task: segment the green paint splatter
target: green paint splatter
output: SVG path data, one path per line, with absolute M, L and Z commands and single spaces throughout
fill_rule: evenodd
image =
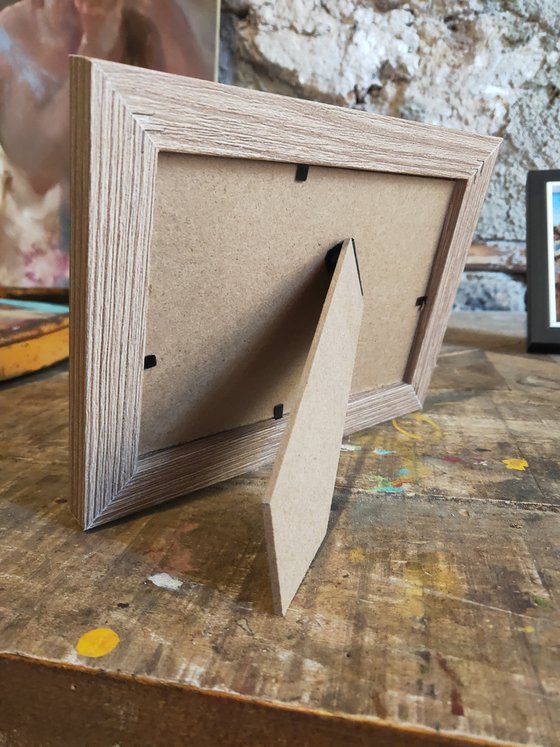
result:
M 403 493 L 404 489 L 400 484 L 394 485 L 394 479 L 371 473 L 366 475 L 366 479 L 370 480 L 375 484 L 367 491 L 371 493 Z
M 537 595 L 533 597 L 533 600 L 535 604 L 541 607 L 549 607 L 550 605 L 549 601 L 545 598 Z

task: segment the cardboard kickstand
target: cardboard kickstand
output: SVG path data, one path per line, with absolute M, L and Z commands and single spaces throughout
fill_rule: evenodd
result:
M 263 501 L 264 522 L 275 613 L 285 614 L 326 534 L 335 482 L 363 312 L 363 294 L 354 239 L 347 239 L 327 254 L 326 261 L 328 269 L 336 265 L 305 365 L 287 428 L 280 446 Z

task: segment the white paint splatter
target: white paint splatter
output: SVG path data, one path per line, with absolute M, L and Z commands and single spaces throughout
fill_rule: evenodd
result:
M 342 444 L 341 446 L 341 450 L 350 452 L 363 450 L 362 449 L 362 447 L 358 445 L 350 444 Z
M 63 657 L 63 661 L 68 664 L 77 665 L 83 665 L 83 659 L 81 659 L 75 650 L 73 646 L 72 646 L 71 650 Z
M 246 618 L 240 618 L 240 619 L 236 621 L 236 624 L 245 631 L 248 635 L 252 636 L 256 635 L 255 634 Z
M 178 591 L 183 585 L 183 581 L 170 575 L 167 573 L 161 572 L 163 573 L 157 573 L 147 577 L 147 580 L 154 584 L 155 586 L 172 591 Z
M 200 687 L 202 678 L 205 673 L 204 667 L 200 666 L 193 662 L 189 662 L 181 671 L 181 681 L 193 686 Z
M 148 631 L 149 638 L 156 643 L 165 645 L 169 645 L 169 641 L 156 633 L 156 632 L 149 630 L 151 631 Z
M 325 669 L 324 665 L 314 659 L 304 658 L 302 660 L 303 668 L 311 672 L 319 672 Z

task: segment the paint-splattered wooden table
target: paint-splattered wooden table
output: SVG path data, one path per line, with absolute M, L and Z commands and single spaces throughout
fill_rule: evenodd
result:
M 560 744 L 560 464 L 560 358 L 523 355 L 522 321 L 517 315 L 457 316 L 448 334 L 425 411 L 353 436 L 343 447 L 329 534 L 285 620 L 271 615 L 259 503 L 268 475 L 264 470 L 86 535 L 79 530 L 67 511 L 67 374 L 61 371 L 0 389 L 0 532 L 0 745 L 75 745 L 384 745 L 484 743 L 486 739 L 545 745 Z

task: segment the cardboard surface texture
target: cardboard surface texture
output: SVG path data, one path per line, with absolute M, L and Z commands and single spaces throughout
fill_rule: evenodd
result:
M 276 612 L 284 615 L 326 533 L 336 476 L 349 393 L 351 384 L 364 305 L 355 249 L 351 239 L 347 239 L 342 247 L 295 398 L 295 406 L 287 429 L 282 440 L 263 502 L 263 510 L 274 605 Z
M 296 182 L 296 165 L 279 163 L 161 153 L 157 164 L 154 232 L 150 254 L 146 354 L 156 354 L 159 365 L 143 374 L 140 455 L 271 418 L 275 403 L 282 402 L 289 413 L 327 290 L 321 261 L 328 249 L 349 235 L 359 247 L 365 307 L 352 388 L 354 394 L 402 381 L 418 319 L 417 298 L 424 294 L 453 189 L 453 181 L 311 166 L 306 181 Z

